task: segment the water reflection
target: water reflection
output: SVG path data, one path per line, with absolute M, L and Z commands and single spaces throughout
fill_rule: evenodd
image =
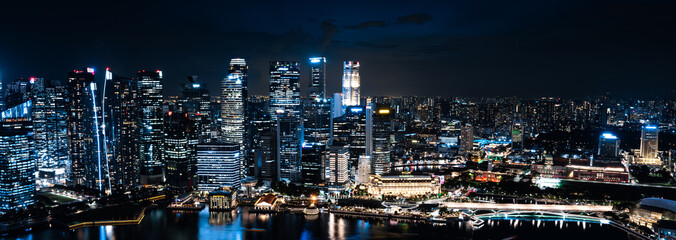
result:
M 234 210 L 232 211 L 224 211 L 210 212 L 209 215 L 209 224 L 212 225 L 224 225 L 233 222 L 233 217 L 236 213 Z
M 470 223 L 460 222 L 445 224 L 431 224 L 413 221 L 376 218 L 367 219 L 351 216 L 340 216 L 328 213 L 323 213 L 313 216 L 306 216 L 302 214 L 267 214 L 249 213 L 245 207 L 235 211 L 210 212 L 206 209 L 200 212 L 176 212 L 159 209 L 150 210 L 140 225 L 81 228 L 73 231 L 53 229 L 17 236 L 23 239 L 225 239 L 355 239 L 466 239 L 470 238 L 481 239 L 502 239 L 515 236 L 521 239 L 565 238 L 570 239 L 629 239 L 625 233 L 606 224 L 544 220 L 522 219 L 490 219 L 481 229 L 473 229 Z

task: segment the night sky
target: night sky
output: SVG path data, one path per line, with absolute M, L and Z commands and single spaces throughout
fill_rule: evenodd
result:
M 676 3 L 672 1 L 484 1 L 401 1 L 280 1 L 265 3 L 257 1 L 195 1 L 132 1 L 127 3 L 95 1 L 72 3 L 68 1 L 6 1 L 0 4 L 0 75 L 5 82 L 20 76 L 38 76 L 65 81 L 67 72 L 75 68 L 94 66 L 98 71 L 97 77 L 103 80 L 102 69 L 109 67 L 118 74 L 132 76 L 140 69 L 163 69 L 167 95 L 178 95 L 178 85 L 189 75 L 199 75 L 216 93 L 231 57 L 244 57 L 250 66 L 249 86 L 251 94 L 267 94 L 268 62 L 272 60 L 301 60 L 302 88 L 306 91 L 309 72 L 307 57 L 327 56 L 328 92 L 339 92 L 342 60 L 356 60 L 361 62 L 362 95 L 489 96 L 549 96 L 576 97 L 602 94 L 609 90 L 614 96 L 637 97 L 665 96 L 676 87 Z

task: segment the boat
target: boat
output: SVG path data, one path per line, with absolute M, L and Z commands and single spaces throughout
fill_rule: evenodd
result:
M 312 201 L 309 206 L 304 209 L 303 212 L 306 215 L 318 215 L 320 212 L 319 207 L 318 209 L 315 205 L 316 198 L 314 195 L 312 198 Z

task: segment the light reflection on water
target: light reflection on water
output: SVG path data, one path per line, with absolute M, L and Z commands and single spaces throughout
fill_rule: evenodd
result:
M 83 228 L 72 231 L 50 229 L 21 236 L 20 239 L 257 239 L 372 239 L 376 238 L 385 239 L 464 239 L 469 238 L 490 239 L 502 239 L 515 236 L 521 239 L 563 238 L 574 239 L 627 239 L 627 234 L 608 225 L 586 222 L 573 222 L 533 219 L 489 219 L 481 229 L 473 229 L 470 223 L 462 222 L 447 224 L 432 224 L 393 219 L 363 219 L 355 217 L 338 216 L 333 214 L 323 213 L 318 216 L 307 216 L 292 214 L 259 214 L 249 213 L 246 207 L 234 211 L 218 212 L 210 212 L 206 209 L 200 212 L 174 212 L 161 209 L 150 210 L 140 225 L 112 226 Z

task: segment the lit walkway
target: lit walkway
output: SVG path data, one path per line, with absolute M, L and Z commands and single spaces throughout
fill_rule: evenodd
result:
M 456 202 L 445 202 L 440 204 L 451 209 L 460 209 L 483 210 L 515 211 L 542 211 L 565 212 L 608 212 L 613 211 L 612 206 L 588 205 L 573 205 L 535 204 L 514 204 L 492 203 L 478 203 Z

